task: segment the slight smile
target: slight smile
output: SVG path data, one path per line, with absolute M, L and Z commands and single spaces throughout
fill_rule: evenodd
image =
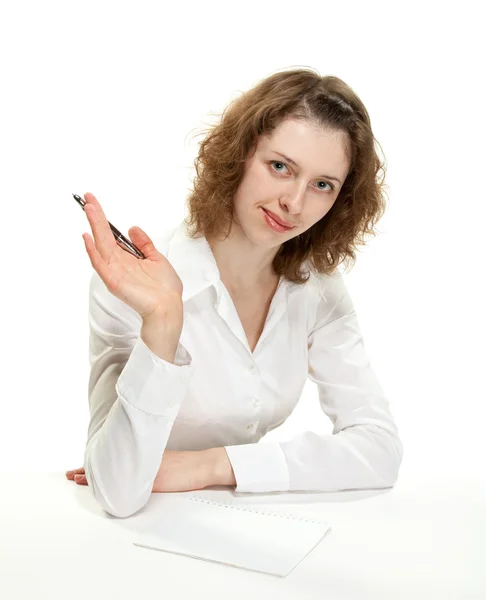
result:
M 281 224 L 276 215 L 270 211 L 267 210 L 262 207 L 262 209 L 266 215 L 272 219 L 273 223 L 275 223 L 278 227 L 288 231 L 295 228 L 295 226 L 289 226 Z

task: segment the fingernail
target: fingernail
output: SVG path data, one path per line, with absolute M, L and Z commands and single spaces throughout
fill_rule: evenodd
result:
M 74 477 L 75 480 L 79 479 L 83 476 L 79 474 L 78 474 L 77 473 Z

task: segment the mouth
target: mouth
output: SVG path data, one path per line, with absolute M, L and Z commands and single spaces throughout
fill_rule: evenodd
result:
M 287 232 L 295 228 L 294 226 L 290 227 L 284 226 L 279 223 L 273 219 L 269 213 L 262 207 L 262 210 L 264 214 L 264 219 L 269 227 L 274 231 L 279 232 Z

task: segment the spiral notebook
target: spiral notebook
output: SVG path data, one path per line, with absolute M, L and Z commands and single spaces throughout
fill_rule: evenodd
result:
M 284 577 L 288 575 L 319 543 L 332 530 L 327 521 L 294 515 L 285 512 L 262 509 L 243 504 L 221 502 L 193 494 L 185 495 L 164 494 L 160 501 L 160 515 L 150 520 L 150 524 L 137 534 L 133 543 L 137 546 L 183 555 L 189 557 Z

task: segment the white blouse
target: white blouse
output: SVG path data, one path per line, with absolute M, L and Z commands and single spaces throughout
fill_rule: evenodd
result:
M 390 408 L 365 352 L 354 307 L 341 274 L 311 276 L 307 284 L 295 285 L 282 277 L 272 301 L 262 334 L 252 354 L 234 303 L 223 284 L 211 248 L 204 237 L 194 240 L 186 236 L 184 223 L 163 233 L 156 247 L 169 261 L 183 282 L 183 328 L 173 365 L 152 353 L 140 338 L 142 319 L 135 311 L 109 292 L 99 275 L 94 271 L 89 288 L 89 355 L 91 368 L 88 387 L 90 416 L 84 462 L 88 484 L 100 506 L 114 516 L 129 516 L 147 504 L 165 450 L 200 450 L 224 446 L 236 476 L 236 492 L 317 491 L 390 487 L 395 484 L 402 458 L 402 446 Z M 307 377 L 317 384 L 320 405 L 334 425 L 332 436 L 303 431 L 287 442 L 256 442 L 287 419 L 298 402 Z

